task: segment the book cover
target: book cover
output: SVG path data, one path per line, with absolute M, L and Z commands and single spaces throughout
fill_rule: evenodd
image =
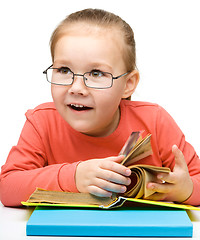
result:
M 28 236 L 83 236 L 104 237 L 108 236 L 113 237 L 192 237 L 193 230 L 193 226 L 185 210 L 171 209 L 161 207 L 145 208 L 142 207 L 138 208 L 121 208 L 105 210 L 99 209 L 82 209 L 37 207 L 32 214 L 27 224 L 26 232 Z

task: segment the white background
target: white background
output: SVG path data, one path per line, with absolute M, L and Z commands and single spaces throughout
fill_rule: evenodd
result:
M 196 151 L 200 156 L 200 142 L 198 138 L 200 134 L 200 112 L 199 108 L 200 96 L 200 1 L 196 0 L 126 0 L 122 1 L 66 0 L 36 0 L 32 1 L 20 0 L 16 1 L 7 0 L 1 2 L 0 11 L 0 166 L 4 163 L 11 147 L 17 143 L 22 128 L 25 121 L 25 113 L 27 109 L 33 108 L 42 102 L 51 101 L 50 87 L 42 73 L 51 63 L 49 44 L 50 35 L 60 21 L 72 12 L 89 7 L 105 9 L 119 15 L 132 26 L 135 33 L 137 56 L 137 64 L 141 78 L 138 88 L 132 99 L 146 101 L 155 102 L 161 105 L 171 114 L 185 134 L 188 141 L 195 147 Z

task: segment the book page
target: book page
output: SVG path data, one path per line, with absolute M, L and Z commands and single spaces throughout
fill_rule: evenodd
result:
M 128 166 L 152 154 L 151 141 L 150 143 L 151 136 L 149 133 L 143 140 L 139 134 L 141 132 L 133 132 L 125 144 L 125 149 L 124 147 L 120 153 L 120 154 L 125 156 L 125 157 L 121 164 L 127 166 Z M 137 138 L 137 143 L 136 141 Z
M 27 201 L 29 203 L 48 203 L 57 204 L 68 204 L 68 206 L 73 205 L 99 205 L 107 205 L 111 203 L 116 197 L 114 194 L 111 198 L 105 197 L 98 197 L 94 195 L 87 193 L 74 193 L 68 192 L 50 191 L 46 190 L 38 188 L 37 188 Z

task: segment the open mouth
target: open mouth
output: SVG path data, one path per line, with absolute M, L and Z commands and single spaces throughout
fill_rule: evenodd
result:
M 69 104 L 68 106 L 72 109 L 76 111 L 82 111 L 91 110 L 92 108 L 87 106 L 76 104 Z

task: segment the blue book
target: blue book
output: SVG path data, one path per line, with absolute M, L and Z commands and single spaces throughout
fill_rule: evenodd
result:
M 159 207 L 131 207 L 133 208 L 123 207 L 115 209 L 107 209 L 109 210 L 97 209 L 64 208 L 42 207 L 36 207 L 27 223 L 26 232 L 28 236 L 87 236 L 100 237 L 104 236 L 121 237 L 127 236 L 128 237 L 192 237 L 193 230 L 193 226 L 185 210 Z

